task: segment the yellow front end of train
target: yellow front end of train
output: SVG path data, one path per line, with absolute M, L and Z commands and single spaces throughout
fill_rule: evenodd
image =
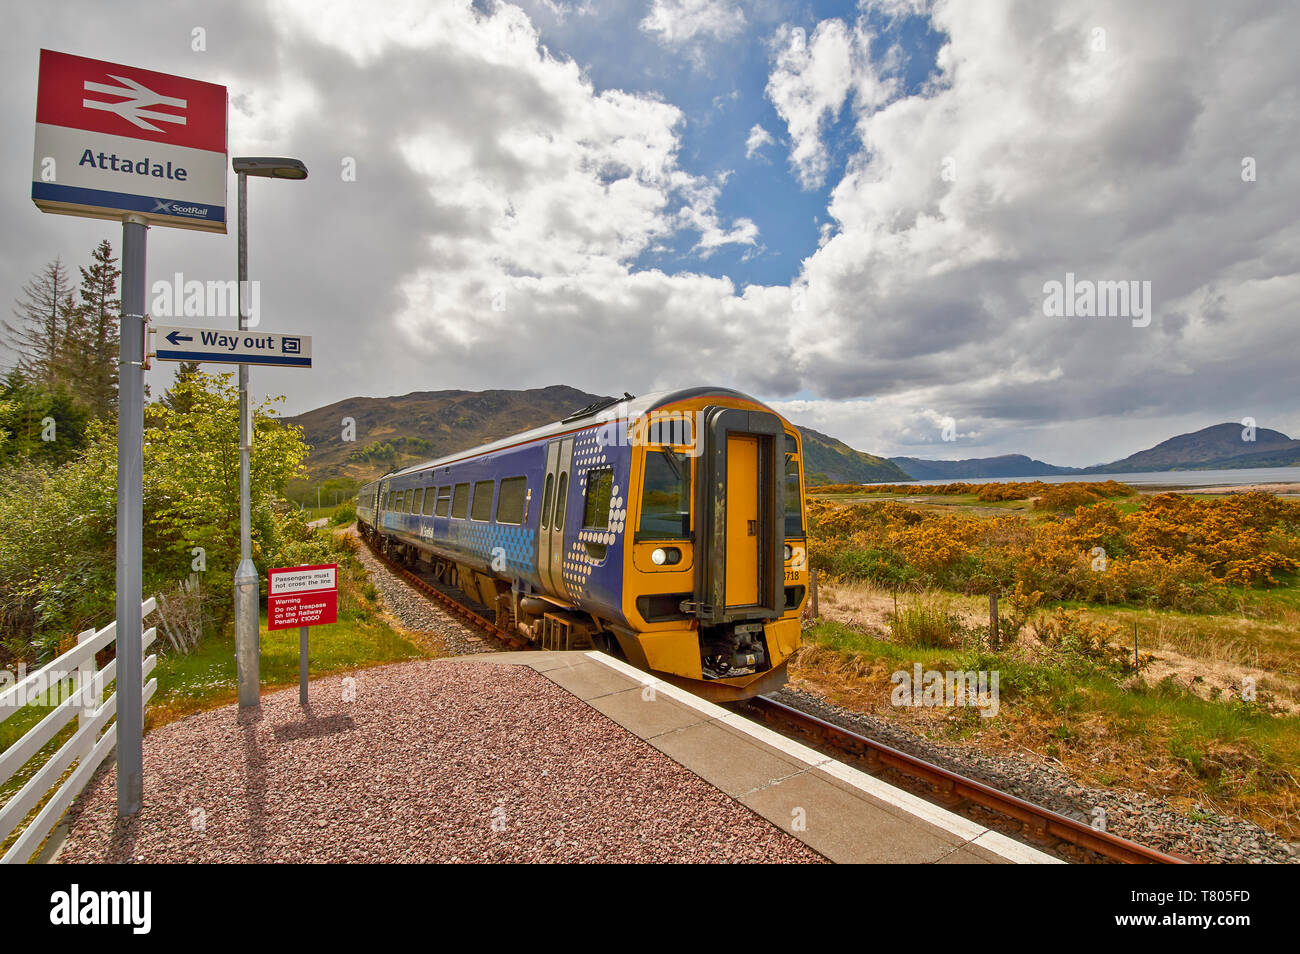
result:
M 663 406 L 634 423 L 631 467 L 628 524 L 631 531 L 625 534 L 623 613 L 631 628 L 614 632 L 629 661 L 716 701 L 740 700 L 784 684 L 788 660 L 801 643 L 801 615 L 809 588 L 802 450 L 799 431 L 772 410 L 754 401 L 713 393 Z

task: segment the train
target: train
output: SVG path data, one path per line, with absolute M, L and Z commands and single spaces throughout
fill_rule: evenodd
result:
M 559 421 L 383 475 L 360 488 L 356 502 L 359 533 L 388 557 L 430 574 L 495 614 L 496 625 L 546 649 L 601 650 L 715 702 L 739 701 L 784 685 L 788 660 L 800 645 L 802 612 L 808 593 L 807 531 L 802 446 L 800 431 L 772 408 L 737 390 L 697 387 L 599 400 Z

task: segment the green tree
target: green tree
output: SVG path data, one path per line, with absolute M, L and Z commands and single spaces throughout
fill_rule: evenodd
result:
M 9 461 L 20 457 L 63 464 L 77 455 L 85 445 L 89 411 L 66 387 L 59 385 L 48 387 L 28 379 L 20 370 L 14 368 L 0 385 L 0 430 L 8 435 L 3 444 L 3 461 Z
M 104 239 L 93 251 L 91 264 L 80 268 L 81 281 L 79 289 L 80 302 L 71 313 L 73 320 L 68 349 L 69 361 L 75 371 L 75 387 L 96 417 L 108 417 L 116 413 L 117 397 L 117 370 L 120 324 L 120 300 L 118 296 L 118 279 L 121 274 L 110 243 Z
M 221 592 L 228 591 L 239 553 L 239 434 L 238 391 L 230 374 L 214 375 L 198 372 L 178 379 L 162 400 L 147 406 L 145 425 L 146 496 L 150 526 L 159 554 L 173 570 L 173 578 L 189 573 L 195 547 L 203 547 L 207 565 L 205 581 Z M 274 416 L 275 398 L 254 407 L 254 433 L 250 475 L 254 561 L 265 568 L 295 534 L 276 517 L 284 515 L 283 493 L 289 480 L 302 474 L 308 450 L 299 428 L 285 425 Z

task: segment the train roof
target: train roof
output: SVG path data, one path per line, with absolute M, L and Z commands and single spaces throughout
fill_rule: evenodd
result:
M 403 468 L 376 479 L 384 479 L 417 472 L 486 453 L 568 432 L 587 425 L 579 422 L 599 423 L 604 420 L 633 419 L 669 404 L 705 395 L 715 395 L 762 403 L 748 394 L 722 387 L 697 387 L 653 392 L 637 397 L 624 397 L 594 404 L 558 421 L 505 437 L 499 440 Z M 602 417 L 615 408 L 617 412 L 613 417 Z

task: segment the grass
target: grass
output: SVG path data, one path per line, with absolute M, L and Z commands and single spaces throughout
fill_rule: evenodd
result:
M 1280 714 L 1259 703 L 1202 698 L 1174 679 L 1155 681 L 1140 677 L 1122 677 L 1079 658 L 1065 661 L 1040 651 L 1032 639 L 995 653 L 977 648 L 970 635 L 958 645 L 935 647 L 924 635 L 904 627 L 888 629 L 863 623 L 869 597 L 859 592 L 830 605 L 852 605 L 861 614 L 852 624 L 824 619 L 805 631 L 805 645 L 791 665 L 792 680 L 848 707 L 885 716 L 925 735 L 1020 755 L 1026 750 L 1056 761 L 1083 784 L 1155 792 L 1186 808 L 1196 803 L 1250 819 L 1288 838 L 1300 837 L 1300 788 L 1294 768 L 1300 761 L 1300 716 Z M 892 674 L 909 670 L 918 662 L 926 670 L 986 670 L 999 672 L 999 715 L 985 721 L 973 708 L 901 707 L 891 704 Z M 928 617 L 952 613 L 953 600 L 930 593 Z

